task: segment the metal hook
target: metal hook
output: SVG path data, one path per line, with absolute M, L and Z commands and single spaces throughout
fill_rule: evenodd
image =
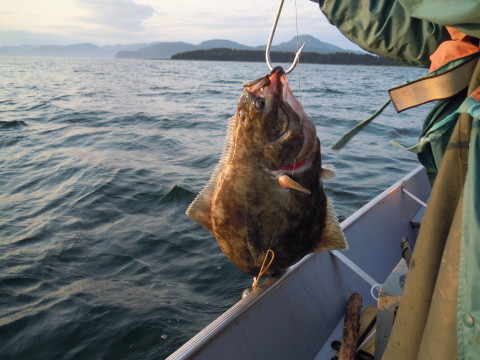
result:
M 266 61 L 268 68 L 272 71 L 274 67 L 273 66 L 270 60 L 270 49 L 273 39 L 273 38 L 277 25 L 282 9 L 284 1 L 285 0 L 281 0 L 280 3 L 270 34 L 267 45 L 266 50 Z M 299 49 L 296 53 L 296 55 L 292 64 L 289 69 L 285 70 L 285 74 L 288 74 L 293 71 L 297 64 L 298 64 L 301 53 L 306 44 L 305 42 Z

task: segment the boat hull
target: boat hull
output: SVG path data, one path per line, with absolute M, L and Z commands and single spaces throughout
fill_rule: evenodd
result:
M 328 345 L 327 341 L 342 320 L 347 300 L 352 293 L 357 292 L 362 295 L 364 305 L 377 305 L 370 293 L 373 283 L 383 283 L 401 258 L 400 240 L 406 236 L 413 247 L 418 231 L 410 222 L 421 206 L 401 189 L 407 190 L 423 201 L 427 200 L 431 189 L 423 167 L 419 167 L 371 201 L 343 222 L 342 227 L 349 241 L 350 249 L 346 251 L 321 252 L 308 255 L 277 278 L 272 280 L 237 303 L 171 355 L 168 359 L 296 359 L 313 359 Z

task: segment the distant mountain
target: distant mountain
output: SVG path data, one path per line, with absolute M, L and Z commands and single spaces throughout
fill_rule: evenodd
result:
M 151 43 L 140 43 L 125 45 L 108 45 L 101 47 L 104 49 L 108 52 L 110 58 L 111 57 L 115 57 L 116 54 L 121 51 L 135 51 L 160 43 L 158 42 L 153 42 Z
M 175 54 L 188 51 L 201 50 L 206 50 L 218 48 L 222 48 L 240 50 L 264 50 L 267 45 L 252 47 L 227 40 L 210 40 L 202 42 L 198 45 L 194 45 L 185 43 L 162 43 L 136 51 L 126 52 L 120 52 L 114 57 L 119 58 L 148 59 L 168 59 Z M 298 43 L 300 47 L 306 41 L 305 51 L 326 54 L 326 53 L 347 52 L 353 52 L 319 40 L 309 35 L 303 35 L 298 37 Z M 295 52 L 297 49 L 297 39 L 296 37 L 291 40 L 271 47 L 272 51 L 282 51 Z
M 329 43 L 323 42 L 310 35 L 302 35 L 297 38 L 296 37 L 289 41 L 271 47 L 272 51 L 277 51 L 296 52 L 298 48 L 304 43 L 307 43 L 304 51 L 320 53 L 324 54 L 328 53 L 347 52 L 351 52 Z M 258 48 L 263 50 L 267 46 L 259 47 Z
M 118 52 L 115 56 L 116 58 L 131 59 L 168 59 L 174 54 L 178 52 L 183 52 L 193 50 L 198 48 L 194 45 L 182 42 L 163 42 L 134 51 L 122 51 Z
M 244 45 L 228 40 L 214 39 L 216 40 L 210 40 L 202 42 L 198 45 L 197 46 L 197 50 L 204 50 L 218 48 L 225 48 L 243 50 L 251 49 L 251 47 Z
M 27 45 L 23 45 L 21 46 L 6 46 L 0 47 L 0 55 L 5 56 L 23 56 L 27 55 L 29 51 L 36 47 L 34 46 Z
M 0 47 L 0 56 L 36 56 L 69 57 L 119 58 L 138 59 L 170 59 L 172 55 L 188 51 L 199 50 L 207 50 L 217 48 L 224 48 L 238 50 L 256 50 L 265 49 L 266 45 L 254 47 L 248 46 L 228 40 L 216 39 L 205 41 L 197 45 L 181 42 L 163 42 L 141 43 L 126 45 L 116 45 L 98 46 L 90 43 L 66 45 L 20 46 L 6 46 Z M 309 35 L 303 35 L 298 38 L 294 38 L 290 41 L 272 46 L 272 51 L 284 51 L 293 52 L 297 50 L 297 41 L 299 46 L 304 42 L 308 43 L 304 51 L 320 53 L 351 52 L 343 49 L 336 46 L 319 40 Z
M 31 49 L 26 55 L 33 56 L 41 56 L 64 57 L 108 57 L 107 53 L 100 47 L 88 43 L 83 44 L 79 44 L 63 46 L 55 45 L 49 45 L 41 46 Z
M 216 48 L 245 49 L 250 49 L 250 47 L 228 40 L 211 40 L 202 42 L 198 45 L 194 45 L 182 42 L 167 42 L 161 43 L 141 49 L 137 51 L 121 51 L 114 56 L 117 58 L 142 59 L 170 59 L 172 55 L 187 51 L 200 50 L 204 50 Z
M 134 51 L 157 44 L 155 43 L 142 43 L 126 45 L 115 45 L 99 46 L 88 43 L 84 44 L 63 45 L 50 45 L 34 46 L 30 45 L 14 46 L 6 46 L 0 47 L 0 56 L 40 56 L 63 57 L 82 57 L 105 58 L 113 58 L 118 52 L 127 50 Z

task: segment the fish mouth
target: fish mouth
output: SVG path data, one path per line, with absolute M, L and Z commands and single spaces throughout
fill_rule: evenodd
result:
M 310 158 L 310 157 L 303 159 L 287 165 L 282 166 L 281 169 L 282 170 L 291 171 L 295 171 L 295 170 L 303 167 Z
M 281 168 L 275 172 L 278 174 L 294 173 L 297 174 L 302 173 L 309 169 L 312 165 L 317 157 L 317 153 L 314 148 L 306 157 L 295 159 L 280 167 Z
M 292 119 L 297 118 L 299 122 L 300 129 L 303 139 L 302 147 L 295 157 L 289 159 L 276 173 L 283 173 L 290 172 L 300 173 L 309 169 L 316 159 L 319 151 L 319 141 L 316 134 L 316 128 L 314 123 L 310 117 L 306 114 L 301 103 L 293 94 L 289 86 L 286 75 L 281 67 L 277 67 L 273 69 L 268 78 L 276 93 L 278 93 L 283 104 L 281 113 L 285 118 L 287 125 L 285 130 L 274 142 L 286 141 L 291 131 L 291 124 Z
M 278 107 L 278 111 L 275 115 L 275 123 L 270 122 L 268 129 L 273 129 L 275 125 L 276 132 L 272 131 L 265 133 L 269 143 L 268 147 L 270 152 L 269 164 L 268 168 L 270 173 L 277 175 L 296 173 L 300 173 L 305 171 L 310 168 L 316 159 L 320 149 L 319 142 L 317 137 L 315 124 L 312 120 L 306 113 L 301 103 L 294 95 L 288 83 L 287 77 L 284 71 L 281 67 L 276 67 L 266 76 L 248 83 L 244 84 L 244 90 L 248 93 L 266 101 L 270 99 L 276 100 L 271 103 Z
M 294 158 L 290 158 L 284 165 L 282 165 L 278 171 L 288 172 L 301 173 L 309 169 L 315 161 L 320 150 L 320 145 L 319 140 L 316 135 L 316 127 L 312 120 L 306 115 L 301 120 L 301 126 L 303 137 L 303 145 L 299 152 Z
M 304 147 L 297 157 L 286 162 L 286 163 L 276 170 L 270 170 L 264 169 L 269 173 L 275 177 L 283 175 L 298 175 L 310 169 L 317 159 L 319 152 L 320 147 L 318 138 L 315 137 L 315 146 L 310 146 L 310 150 L 306 155 L 303 151 Z

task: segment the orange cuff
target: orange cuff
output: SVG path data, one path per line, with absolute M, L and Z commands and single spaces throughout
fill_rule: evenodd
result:
M 460 31 L 452 27 L 448 26 L 446 26 L 446 30 L 447 30 L 452 40 L 461 41 L 462 41 L 469 36 L 468 35 L 463 33 Z
M 479 46 L 473 44 L 467 41 L 466 41 L 469 37 L 465 34 L 451 27 L 446 27 L 452 39 L 450 40 L 444 41 L 430 57 L 431 63 L 430 71 L 436 70 L 445 64 L 453 60 L 464 57 L 479 51 L 480 50 Z

